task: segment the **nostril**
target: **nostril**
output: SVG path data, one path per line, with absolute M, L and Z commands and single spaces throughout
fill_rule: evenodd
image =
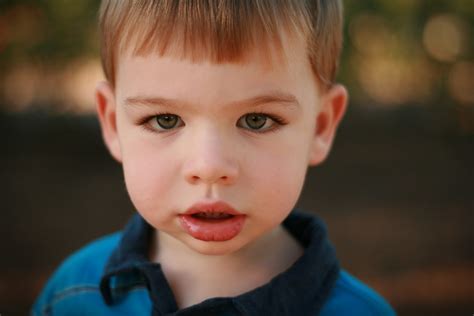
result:
M 232 184 L 238 175 L 238 169 L 236 163 L 233 161 L 226 161 L 219 159 L 212 160 L 210 159 L 198 159 L 200 160 L 192 159 L 183 168 L 183 174 L 188 183 L 197 184 L 201 182 L 206 183 L 216 183 L 221 182 L 221 184 Z
M 189 182 L 189 183 L 196 184 L 200 183 L 201 182 L 212 183 L 216 182 L 216 183 L 220 182 L 223 184 L 229 184 L 230 182 L 231 177 L 225 175 L 218 177 L 214 177 L 210 178 L 202 177 L 198 175 L 192 175 L 187 178 Z

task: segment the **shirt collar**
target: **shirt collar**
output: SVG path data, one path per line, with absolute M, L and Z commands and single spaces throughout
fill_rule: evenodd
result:
M 317 314 L 328 296 L 339 274 L 339 265 L 333 248 L 328 240 L 325 225 L 320 219 L 314 216 L 294 211 L 283 222 L 284 227 L 298 240 L 305 249 L 304 253 L 289 269 L 273 278 L 269 283 L 230 299 L 237 309 L 247 315 L 282 315 Z M 137 212 L 124 229 L 121 241 L 108 260 L 101 282 L 101 292 L 107 304 L 112 304 L 127 294 L 128 290 L 140 285 L 147 286 L 153 301 L 158 300 L 161 305 L 158 309 L 163 313 L 168 313 L 176 311 L 177 307 L 170 289 L 163 275 L 159 264 L 151 263 L 148 259 L 148 249 L 153 229 Z M 153 276 L 154 282 L 150 282 L 150 273 L 153 269 L 157 273 L 162 284 L 156 284 L 157 278 Z M 160 291 L 155 291 L 157 286 Z

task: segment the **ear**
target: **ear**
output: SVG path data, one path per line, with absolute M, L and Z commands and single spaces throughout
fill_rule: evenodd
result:
M 104 141 L 109 151 L 115 160 L 121 163 L 121 150 L 117 131 L 116 116 L 116 105 L 114 91 L 110 84 L 110 83 L 104 81 L 98 83 L 95 93 L 96 106 Z
M 311 146 L 309 161 L 309 165 L 314 166 L 323 162 L 327 157 L 329 153 L 340 122 L 346 110 L 348 95 L 347 91 L 343 85 L 336 84 L 323 94 L 321 98 L 321 107 L 317 115 L 315 132 Z

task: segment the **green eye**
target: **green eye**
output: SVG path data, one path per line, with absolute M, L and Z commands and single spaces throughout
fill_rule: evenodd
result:
M 182 119 L 178 116 L 173 114 L 159 114 L 161 115 L 157 115 L 154 119 L 160 128 L 168 130 L 169 129 L 175 128 L 181 120 Z
M 258 133 L 262 133 L 274 131 L 287 124 L 285 120 L 277 116 L 263 113 L 249 113 L 240 117 L 236 125 L 241 128 Z M 182 127 L 186 125 L 179 115 L 169 113 L 164 113 L 160 114 L 157 114 L 148 118 L 140 124 L 146 129 L 154 132 L 163 133 Z
M 244 115 L 240 117 L 237 123 L 237 126 L 255 133 L 264 133 L 278 130 L 281 127 L 288 124 L 286 120 L 274 114 L 261 113 L 257 113 L 253 112 L 254 113 L 249 113 Z
M 251 129 L 258 130 L 262 128 L 266 124 L 267 120 L 267 116 L 265 115 L 255 113 L 251 113 L 244 116 L 245 122 L 247 126 Z

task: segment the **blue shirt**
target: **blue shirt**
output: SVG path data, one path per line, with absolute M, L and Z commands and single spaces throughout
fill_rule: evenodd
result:
M 235 297 L 221 297 L 208 299 L 198 304 L 179 310 L 171 289 L 159 264 L 148 261 L 148 250 L 153 228 L 137 214 L 129 222 L 123 232 L 107 236 L 88 245 L 71 256 L 61 265 L 51 278 L 33 306 L 32 315 L 172 315 L 180 316 L 193 315 L 247 315 L 251 316 L 264 315 L 318 315 L 322 316 L 337 315 L 357 315 L 393 316 L 394 312 L 385 300 L 368 287 L 345 271 L 340 269 L 334 250 L 328 240 L 325 227 L 321 220 L 314 216 L 293 211 L 282 224 L 305 248 L 304 254 L 287 270 L 273 278 L 269 283 Z

